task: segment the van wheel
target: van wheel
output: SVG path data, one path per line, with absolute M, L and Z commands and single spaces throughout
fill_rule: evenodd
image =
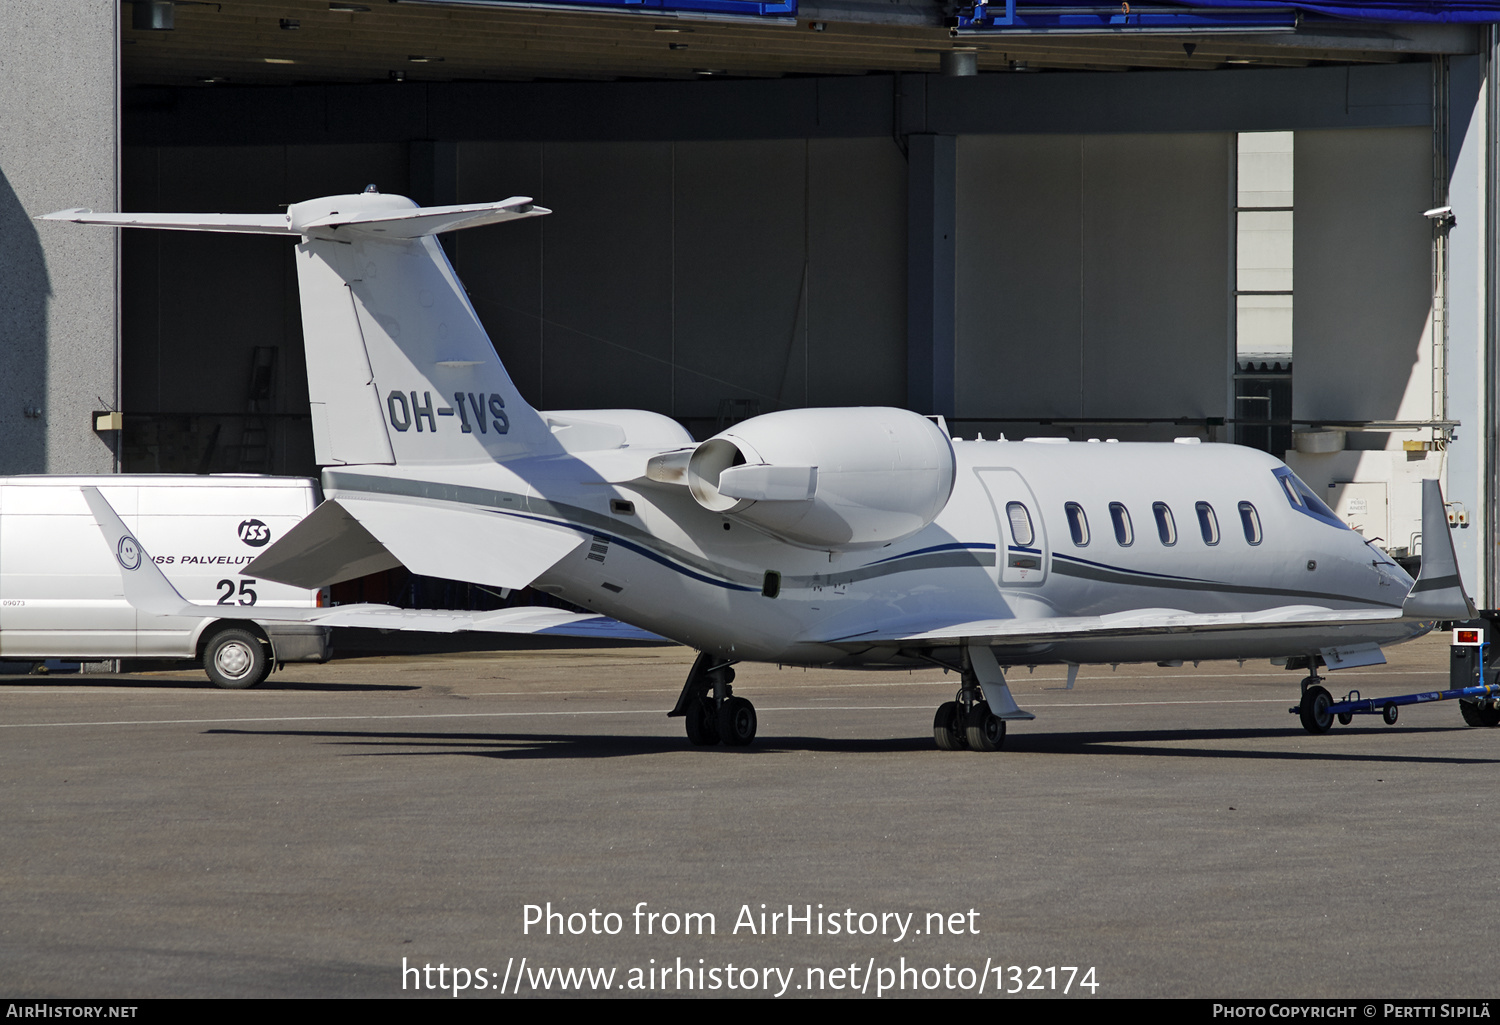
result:
M 204 650 L 204 668 L 209 678 L 216 686 L 226 689 L 244 689 L 252 687 L 261 682 L 269 675 L 270 664 L 263 642 L 250 631 L 238 628 L 220 630 L 207 643 Z

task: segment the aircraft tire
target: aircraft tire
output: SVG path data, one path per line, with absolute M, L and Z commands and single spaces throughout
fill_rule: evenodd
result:
M 242 628 L 226 628 L 214 634 L 205 645 L 203 663 L 206 674 L 216 686 L 225 689 L 248 689 L 263 681 L 269 674 L 271 668 L 265 645 L 256 635 Z
M 686 733 L 690 743 L 695 746 L 714 746 L 720 742 L 720 736 L 717 717 L 717 711 L 711 703 L 700 698 L 690 704 L 684 717 Z
M 1334 716 L 1328 710 L 1332 702 L 1329 692 L 1320 686 L 1307 687 L 1303 694 L 1300 706 L 1300 716 L 1302 724 L 1308 733 L 1319 734 L 1327 732 L 1332 727 Z
M 1006 722 L 993 714 L 986 704 L 980 703 L 971 709 L 965 721 L 965 735 L 968 747 L 973 751 L 991 752 L 1000 750 L 1003 745 L 1006 734 Z
M 958 703 L 949 701 L 939 706 L 934 719 L 934 740 L 939 750 L 952 751 L 964 750 L 967 746 L 966 729 L 960 728 Z
M 756 714 L 752 703 L 746 699 L 737 697 L 730 697 L 721 704 L 718 710 L 718 733 L 723 743 L 728 746 L 746 746 L 752 742 L 756 734 L 758 723 Z
M 1472 702 L 1460 700 L 1459 704 L 1461 713 L 1466 724 L 1470 726 L 1492 728 L 1500 725 L 1500 709 L 1481 705 L 1477 702 Z

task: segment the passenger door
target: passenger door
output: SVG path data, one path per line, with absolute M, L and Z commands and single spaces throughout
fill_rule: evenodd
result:
M 1016 470 L 1008 468 L 983 468 L 975 471 L 989 498 L 996 525 L 996 581 L 1001 586 L 1025 585 L 1032 586 L 1045 582 L 1049 558 L 1048 542 L 1038 503 L 1030 488 Z

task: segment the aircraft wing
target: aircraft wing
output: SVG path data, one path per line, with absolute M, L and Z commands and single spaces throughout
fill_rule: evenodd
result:
M 1039 644 L 1086 638 L 1117 638 L 1312 627 L 1355 626 L 1403 619 L 1400 607 L 1368 610 L 1335 610 L 1316 606 L 1298 605 L 1244 613 L 1195 613 L 1171 609 L 1137 610 L 1106 616 L 974 620 L 906 629 L 882 630 L 819 639 L 821 643 L 857 650 L 880 644 L 918 647 L 959 643 L 994 647 Z
M 663 641 L 667 639 L 602 615 L 570 612 L 546 607 L 520 607 L 484 612 L 397 609 L 389 606 L 354 605 L 315 610 L 282 610 L 261 606 L 244 607 L 248 615 L 238 617 L 276 623 L 279 611 L 305 611 L 323 614 L 297 620 L 327 626 L 442 633 L 475 632 L 638 641 Z M 192 606 L 196 611 L 175 614 L 202 615 L 219 615 L 219 606 Z
M 156 615 L 199 618 L 242 619 L 265 623 L 306 623 L 324 626 L 446 633 L 467 631 L 548 636 L 570 636 L 602 639 L 663 641 L 667 639 L 604 616 L 545 608 L 516 608 L 492 611 L 409 610 L 374 603 L 324 608 L 198 604 L 184 598 L 130 533 L 98 488 L 86 487 L 81 490 L 122 571 L 125 597 L 134 608 Z

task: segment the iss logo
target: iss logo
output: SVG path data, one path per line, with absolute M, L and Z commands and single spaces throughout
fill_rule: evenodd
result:
M 117 545 L 117 561 L 126 571 L 133 571 L 141 565 L 141 550 L 135 539 L 129 535 L 121 537 Z
M 238 538 L 248 545 L 257 548 L 265 546 L 270 540 L 271 534 L 269 527 L 259 519 L 248 519 L 240 523 L 238 529 Z

